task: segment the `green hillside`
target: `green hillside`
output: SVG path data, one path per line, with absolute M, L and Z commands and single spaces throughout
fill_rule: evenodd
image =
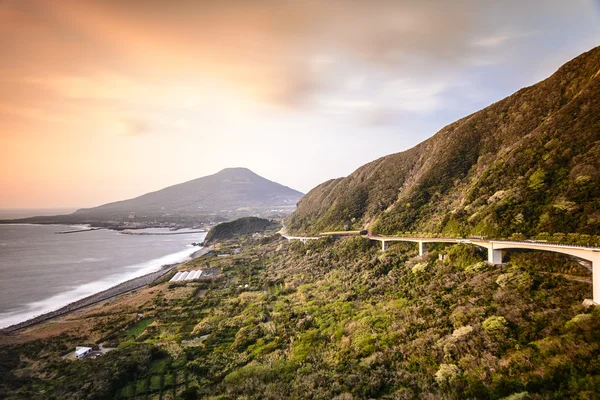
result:
M 124 298 L 118 311 L 93 310 L 76 321 L 90 326 L 94 339 L 73 330 L 41 340 L 0 347 L 1 370 L 0 397 L 10 399 L 247 399 L 310 399 L 335 400 L 382 399 L 595 399 L 600 391 L 600 308 L 583 308 L 581 300 L 591 295 L 591 284 L 584 282 L 589 271 L 561 255 L 510 252 L 510 262 L 502 267 L 485 264 L 484 256 L 468 245 L 432 246 L 427 257 L 418 257 L 416 246 L 400 243 L 382 253 L 378 246 L 361 237 L 289 243 L 277 236 L 221 243 L 224 250 L 243 244 L 244 252 L 228 257 L 206 256 L 189 262 L 185 268 L 211 267 L 220 269 L 220 280 L 208 282 L 159 283 L 138 307 L 129 309 L 133 297 Z M 62 358 L 75 344 L 94 342 L 119 348 L 98 358 L 75 361 Z M 440 262 L 438 253 L 446 254 L 446 260 Z M 151 325 L 139 328 L 144 321 L 153 321 Z M 144 320 L 136 318 L 136 313 L 144 313 Z
M 365 165 L 346 178 L 327 181 L 311 191 L 299 202 L 297 211 L 289 218 L 287 225 L 292 231 L 313 233 L 317 231 L 367 227 L 379 233 L 388 234 L 410 231 L 443 233 L 453 235 L 483 235 L 491 237 L 507 237 L 516 232 L 529 236 L 545 232 L 596 234 L 600 226 L 600 48 L 595 48 L 566 64 L 549 78 L 445 127 L 434 136 L 407 151 L 387 156 Z
M 233 238 L 245 235 L 250 235 L 256 233 L 263 233 L 267 230 L 276 230 L 282 226 L 279 223 L 266 219 L 254 217 L 244 217 L 232 221 L 219 224 L 213 227 L 208 233 L 205 239 L 205 243 L 209 243 L 220 240 L 232 239 Z

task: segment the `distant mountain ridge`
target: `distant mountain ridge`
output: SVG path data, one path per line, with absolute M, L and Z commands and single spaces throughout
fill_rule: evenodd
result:
M 542 232 L 596 234 L 600 231 L 600 46 L 567 63 L 548 79 L 523 89 L 504 99 L 443 128 L 431 138 L 404 152 L 389 155 L 362 166 L 348 177 L 330 180 L 316 187 L 300 200 L 297 211 L 288 218 L 287 226 L 291 231 L 310 233 L 326 230 L 354 228 L 368 228 L 383 234 L 415 231 L 455 235 L 477 235 L 505 237 L 515 233 L 534 235 Z
M 199 178 L 172 186 L 131 199 L 109 203 L 96 207 L 77 210 L 73 215 L 102 215 L 107 216 L 136 214 L 148 216 L 153 215 L 163 216 L 167 214 L 182 215 L 204 213 L 215 213 L 243 209 L 264 209 L 276 207 L 294 207 L 297 201 L 302 197 L 302 193 L 283 185 L 266 179 L 245 168 L 226 168 L 215 174 Z
M 171 186 L 130 199 L 105 204 L 97 207 L 80 209 L 69 215 L 42 216 L 2 222 L 55 223 L 89 223 L 100 226 L 118 227 L 124 224 L 145 226 L 174 224 L 178 227 L 224 221 L 245 216 L 265 216 L 272 217 L 285 215 L 294 210 L 297 201 L 304 195 L 300 192 L 264 178 L 246 168 L 226 168 L 214 174 Z

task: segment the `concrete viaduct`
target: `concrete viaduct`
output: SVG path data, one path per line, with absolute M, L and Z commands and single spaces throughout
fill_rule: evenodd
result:
M 281 235 L 281 236 L 289 241 L 298 240 L 304 243 L 311 240 L 317 240 L 322 238 L 324 236 L 316 237 L 311 237 L 295 236 L 291 236 L 284 234 Z
M 391 242 L 410 242 L 418 244 L 419 255 L 424 255 L 426 252 L 426 243 L 461 243 L 470 244 L 487 249 L 489 263 L 496 264 L 502 264 L 502 250 L 523 249 L 549 251 L 569 255 L 591 263 L 592 269 L 593 301 L 595 304 L 600 305 L 600 248 L 580 246 L 555 244 L 535 242 L 525 242 L 494 240 L 489 240 L 469 238 L 465 239 L 461 238 L 426 238 L 412 237 L 384 236 L 368 233 L 366 236 L 369 240 L 381 242 L 382 250 L 385 251 Z M 300 240 L 304 242 L 311 240 L 316 240 L 322 237 L 301 237 L 281 235 L 289 241 L 294 240 Z M 331 232 L 324 236 L 336 236 L 335 232 Z M 340 236 L 347 236 L 346 233 L 340 232 Z

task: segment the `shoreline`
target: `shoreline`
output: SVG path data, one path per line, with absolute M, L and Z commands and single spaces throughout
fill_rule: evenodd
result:
M 16 333 L 21 330 L 53 319 L 57 317 L 65 315 L 80 309 L 96 304 L 100 302 L 109 300 L 123 294 L 138 290 L 163 277 L 176 268 L 194 259 L 202 256 L 212 250 L 212 246 L 206 246 L 191 254 L 189 259 L 178 263 L 170 264 L 161 266 L 159 270 L 131 279 L 94 294 L 88 296 L 70 303 L 53 311 L 48 312 L 18 323 L 0 329 L 0 332 L 11 335 Z
M 18 218 L 16 219 L 0 219 L 0 225 L 26 225 L 55 226 L 87 226 L 91 228 L 113 230 L 119 232 L 126 230 L 160 229 L 171 229 L 175 231 L 181 229 L 199 229 L 207 231 L 210 229 L 210 224 L 203 222 L 185 223 L 181 223 L 174 226 L 169 223 L 166 225 L 158 223 L 150 223 L 146 224 L 142 222 L 140 226 L 130 226 L 117 222 L 112 222 L 108 223 L 100 221 L 94 221 L 68 220 L 64 221 L 58 220 L 49 220 L 31 221 L 30 218 Z

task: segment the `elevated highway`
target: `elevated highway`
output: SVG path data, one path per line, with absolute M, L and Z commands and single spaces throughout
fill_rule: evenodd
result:
M 317 240 L 323 238 L 321 237 L 314 237 L 296 236 L 292 236 L 285 234 L 281 234 L 281 236 L 289 241 L 298 240 L 303 242 L 304 243 L 311 240 Z
M 572 256 L 591 264 L 593 292 L 593 302 L 600 305 L 600 248 L 583 246 L 555 244 L 531 241 L 522 241 L 490 240 L 474 238 L 451 238 L 437 237 L 433 238 L 413 237 L 389 236 L 378 235 L 370 232 L 365 235 L 360 235 L 360 233 L 351 232 L 355 236 L 363 236 L 368 238 L 369 240 L 381 242 L 382 250 L 385 251 L 391 242 L 409 242 L 418 244 L 419 255 L 424 255 L 426 252 L 426 244 L 431 243 L 461 243 L 474 245 L 483 248 L 487 249 L 487 261 L 495 265 L 502 264 L 502 259 L 503 251 L 514 249 L 524 249 L 544 251 L 548 251 Z M 289 241 L 298 240 L 305 242 L 312 240 L 317 240 L 325 236 L 341 237 L 348 236 L 350 232 L 326 232 L 322 236 L 312 237 L 281 235 Z
M 430 238 L 387 236 L 383 236 L 370 233 L 366 236 L 371 240 L 381 242 L 382 250 L 386 250 L 390 242 L 409 242 L 418 243 L 419 255 L 423 255 L 426 251 L 426 243 L 461 243 L 470 244 L 487 249 L 488 258 L 488 262 L 494 264 L 502 264 L 502 250 L 523 249 L 546 251 L 569 255 L 588 262 L 592 265 L 593 302 L 600 305 L 600 248 L 581 246 L 544 243 L 529 241 L 488 240 L 472 238 Z

